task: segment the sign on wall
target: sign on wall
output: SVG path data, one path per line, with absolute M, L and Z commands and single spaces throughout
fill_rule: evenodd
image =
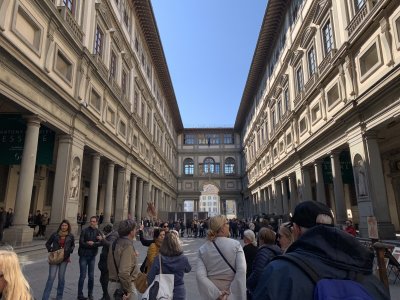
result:
M 25 138 L 26 128 L 26 122 L 21 115 L 0 115 L 0 165 L 17 165 L 21 164 Z M 55 136 L 55 132 L 43 125 L 42 124 L 39 130 L 38 148 L 37 150 L 36 165 L 48 165 L 52 164 L 54 146 Z

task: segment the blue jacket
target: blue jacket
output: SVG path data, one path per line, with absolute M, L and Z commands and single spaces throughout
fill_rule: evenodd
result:
M 334 227 L 320 225 L 309 229 L 296 241 L 288 248 L 286 252 L 301 258 L 305 263 L 310 265 L 318 272 L 320 277 L 326 278 L 347 279 L 349 271 L 357 272 L 363 274 L 363 280 L 361 283 L 373 299 L 390 300 L 389 292 L 372 272 L 373 259 L 374 255 L 371 251 L 362 245 L 352 236 L 341 230 Z M 270 300 L 281 299 L 293 300 L 297 299 L 306 300 L 313 300 L 314 284 L 304 272 L 291 262 L 282 259 L 270 262 L 264 270 L 260 278 L 259 283 L 253 295 L 253 300 Z
M 185 294 L 186 294 L 184 286 L 184 273 L 188 273 L 191 271 L 191 267 L 187 258 L 187 257 L 182 254 L 181 255 L 169 257 L 165 256 L 161 256 L 162 262 L 162 270 L 163 274 L 174 274 L 174 292 L 173 299 L 175 300 L 186 299 Z M 147 280 L 149 285 L 152 283 L 156 275 L 160 273 L 159 257 L 156 256 L 149 272 L 147 275 Z
M 282 250 L 276 245 L 262 245 L 258 250 L 252 266 L 252 271 L 249 277 L 246 282 L 247 288 L 252 294 L 256 288 L 263 271 L 270 261 L 276 256 L 282 254 Z

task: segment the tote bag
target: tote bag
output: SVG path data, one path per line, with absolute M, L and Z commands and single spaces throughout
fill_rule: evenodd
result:
M 155 276 L 155 279 L 142 295 L 142 300 L 173 300 L 174 280 L 174 274 L 162 274 L 162 267 L 161 254 L 159 254 L 160 274 Z

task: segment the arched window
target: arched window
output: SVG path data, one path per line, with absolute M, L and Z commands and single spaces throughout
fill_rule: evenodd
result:
M 190 158 L 186 158 L 183 163 L 184 167 L 184 174 L 187 175 L 193 175 L 194 173 L 194 161 Z
M 233 174 L 235 173 L 235 160 L 232 158 L 230 157 L 225 160 L 224 169 L 224 171 L 226 175 Z
M 205 159 L 203 163 L 204 174 L 210 173 L 214 173 L 216 172 L 215 167 L 215 162 L 213 158 L 208 157 L 208 158 Z

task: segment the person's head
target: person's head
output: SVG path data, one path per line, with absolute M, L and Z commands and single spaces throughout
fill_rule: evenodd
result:
M 293 234 L 292 227 L 293 226 L 291 222 L 287 222 L 285 223 L 284 223 L 280 226 L 279 231 L 277 236 L 279 241 L 279 244 L 282 250 L 284 251 L 294 242 L 294 238 Z
M 162 255 L 167 256 L 178 256 L 182 254 L 183 252 L 182 244 L 179 238 L 179 233 L 175 230 L 170 230 L 168 234 L 165 237 L 161 245 L 160 250 L 159 250 Z
M 71 231 L 71 226 L 69 221 L 65 219 L 63 219 L 58 228 L 58 231 L 66 232 L 66 230 L 69 234 Z
M 4 210 L 4 208 L 2 207 L 0 207 L 0 212 L 3 212 Z
M 40 210 L 37 210 L 36 213 L 39 214 L 40 214 Z
M 229 235 L 229 223 L 224 215 L 217 215 L 217 216 L 211 217 L 209 220 L 209 225 L 208 227 L 209 229 L 207 233 L 207 238 L 210 240 L 214 240 L 217 236 L 228 237 Z
M 90 225 L 92 228 L 96 228 L 97 226 L 97 218 L 96 216 L 92 216 L 90 219 Z
M 252 245 L 257 246 L 257 243 L 254 232 L 251 230 L 245 230 L 243 236 L 244 234 L 244 243 L 245 245 L 250 244 L 254 244 Z
M 11 208 L 9 208 L 9 212 L 13 212 L 13 209 Z
M 103 229 L 103 233 L 107 235 L 107 234 L 111 233 L 113 229 L 113 225 L 112 224 L 108 224 L 104 226 Z
M 136 235 L 136 222 L 130 219 L 126 219 L 126 220 L 121 221 L 118 226 L 118 233 L 120 237 L 127 237 L 131 239 L 133 239 Z
M 160 228 L 154 228 L 153 235 L 154 240 L 158 243 L 161 244 L 165 237 L 165 235 L 166 231 L 164 229 Z
M 345 225 L 348 227 L 353 225 L 352 221 L 350 220 L 346 220 Z
M 30 291 L 29 285 L 23 274 L 21 270 L 19 261 L 17 255 L 12 251 L 4 250 L 0 250 L 0 292 L 4 299 L 10 299 L 31 300 L 32 298 Z
M 275 242 L 275 232 L 268 228 L 264 227 L 260 229 L 258 235 L 260 247 L 262 245 L 273 245 Z
M 297 239 L 307 230 L 317 225 L 333 225 L 334 218 L 331 209 L 323 203 L 314 201 L 306 201 L 298 204 L 295 208 L 294 213 L 292 218 L 293 226 L 293 231 L 295 239 Z
M 166 222 L 162 223 L 162 224 L 161 228 L 165 230 L 165 231 L 169 231 L 169 224 Z

